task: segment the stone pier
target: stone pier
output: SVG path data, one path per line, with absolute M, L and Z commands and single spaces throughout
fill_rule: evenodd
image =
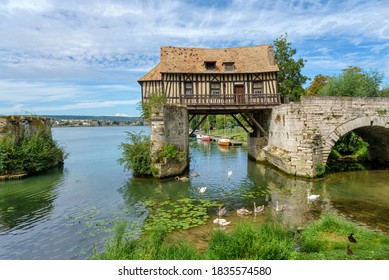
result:
M 185 106 L 173 105 L 161 105 L 157 106 L 154 106 L 152 112 L 150 141 L 151 145 L 150 149 L 153 169 L 153 177 L 160 178 L 173 177 L 183 174 L 189 166 L 189 132 L 188 111 Z M 174 158 L 162 156 L 164 149 L 169 145 L 173 145 L 179 154 L 178 156 Z

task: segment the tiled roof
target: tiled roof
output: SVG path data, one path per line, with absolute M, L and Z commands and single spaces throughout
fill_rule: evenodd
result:
M 170 47 L 161 47 L 160 59 L 160 63 L 138 81 L 157 80 L 161 80 L 161 73 L 250 73 L 271 72 L 280 71 L 274 59 L 274 52 L 271 44 L 254 46 L 234 48 L 221 48 L 217 49 L 205 48 L 192 48 Z M 211 62 L 216 62 L 216 70 L 207 70 L 204 65 L 206 61 Z M 234 62 L 234 71 L 225 71 L 223 63 Z

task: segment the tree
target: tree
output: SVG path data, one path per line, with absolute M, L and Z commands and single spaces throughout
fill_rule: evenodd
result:
M 275 56 L 275 60 L 276 60 L 280 70 L 278 74 L 277 80 L 279 88 L 279 94 L 282 96 L 289 96 L 291 101 L 298 101 L 300 97 L 304 92 L 303 84 L 310 78 L 301 74 L 302 69 L 306 60 L 300 58 L 296 61 L 293 57 L 296 53 L 296 49 L 292 48 L 292 44 L 287 41 L 287 33 L 274 40 Z
M 323 96 L 348 96 L 373 97 L 382 95 L 382 90 L 380 90 L 380 85 L 383 79 L 383 74 L 376 70 L 364 71 L 360 68 L 355 66 L 350 66 L 344 69 L 342 74 L 333 76 L 327 84 L 319 91 L 318 95 Z
M 313 96 L 317 95 L 322 88 L 326 85 L 331 78 L 330 76 L 322 75 L 323 74 L 320 74 L 316 75 L 308 88 L 307 87 L 306 94 L 308 96 Z

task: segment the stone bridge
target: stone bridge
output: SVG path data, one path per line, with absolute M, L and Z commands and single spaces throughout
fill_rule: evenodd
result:
M 369 160 L 379 164 L 389 166 L 389 98 L 327 97 L 303 97 L 299 103 L 284 104 L 269 111 L 267 123 L 268 138 L 261 152 L 257 147 L 256 153 L 250 155 L 252 141 L 249 140 L 249 156 L 259 159 L 258 155 L 262 153 L 262 158 L 287 173 L 292 175 L 312 177 L 316 176 L 316 167 L 321 164 L 326 164 L 327 160 L 332 148 L 341 136 L 353 131 L 369 143 L 368 150 Z

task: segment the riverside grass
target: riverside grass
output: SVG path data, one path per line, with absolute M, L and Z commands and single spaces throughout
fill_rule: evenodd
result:
M 230 234 L 222 230 L 217 230 L 212 233 L 207 249 L 203 251 L 196 249 L 185 240 L 181 240 L 174 243 L 167 242 L 168 231 L 164 229 L 162 225 L 143 235 L 139 239 L 135 240 L 125 236 L 126 227 L 122 225 L 118 227 L 115 237 L 106 245 L 105 252 L 94 252 L 92 259 L 112 259 L 119 260 L 123 259 L 144 260 L 264 260 L 286 260 L 290 259 L 299 260 L 339 260 L 350 259 L 373 260 L 389 259 L 389 237 L 352 223 L 332 213 L 323 214 L 321 219 L 307 226 L 300 234 L 287 230 L 272 221 L 260 226 L 247 222 L 240 222 Z M 358 239 L 358 243 L 350 243 L 346 237 L 351 233 Z M 350 257 L 345 250 L 347 245 L 351 245 L 354 255 Z M 300 253 L 295 249 L 298 245 L 301 249 Z

